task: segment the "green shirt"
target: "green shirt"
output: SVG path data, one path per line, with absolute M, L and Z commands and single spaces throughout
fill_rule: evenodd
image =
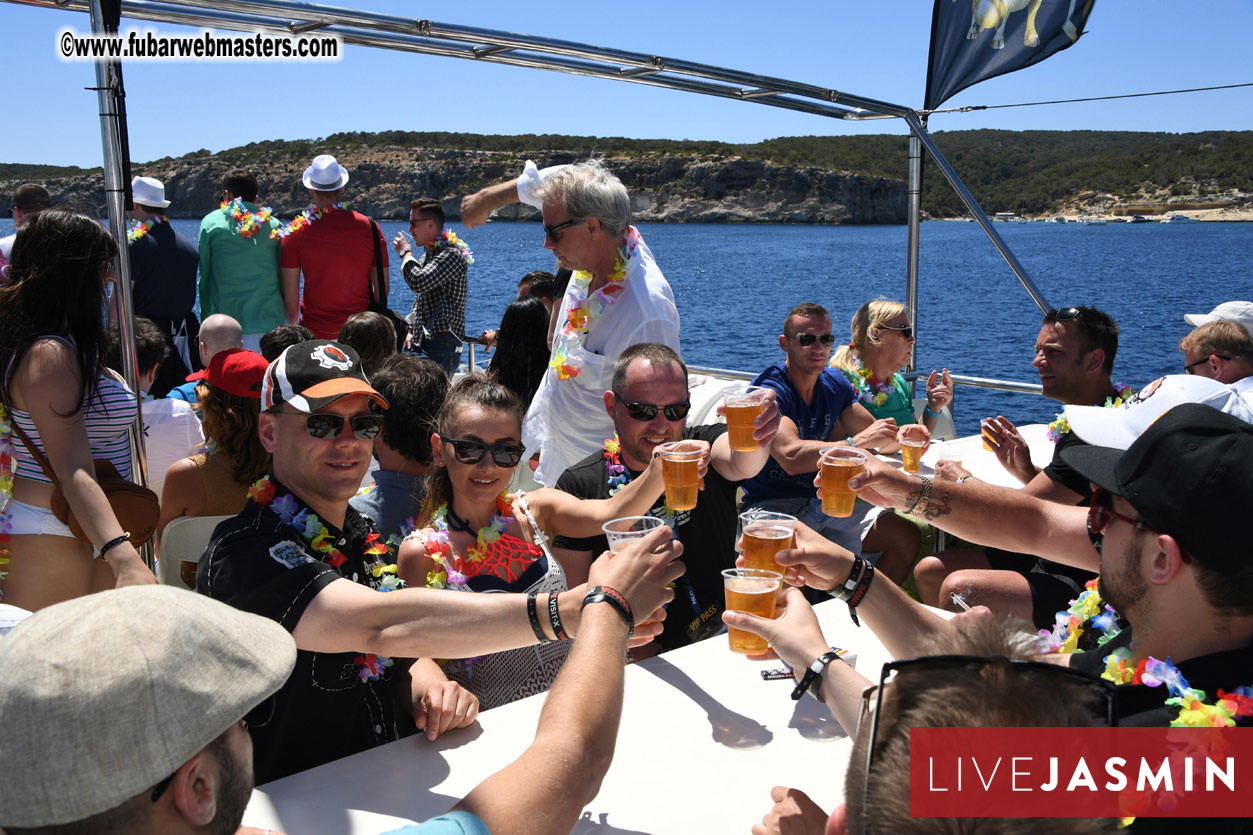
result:
M 861 392 L 857 390 L 859 380 L 854 375 L 844 370 L 845 376 L 853 386 L 857 394 L 859 402 L 867 408 L 875 419 L 894 418 L 899 426 L 919 423 L 914 411 L 910 386 L 901 374 L 897 373 L 892 376 L 892 385 L 883 404 L 879 405 L 861 398 Z
M 285 321 L 285 314 L 279 281 L 280 240 L 270 238 L 271 229 L 281 228 L 281 223 L 272 217 L 268 226 L 261 224 L 255 237 L 247 238 L 240 234 L 235 220 L 218 209 L 211 212 L 202 221 L 199 232 L 199 296 L 201 321 L 214 313 L 222 313 L 237 319 L 245 334 L 262 334 Z M 257 211 L 254 203 L 244 203 L 248 211 Z

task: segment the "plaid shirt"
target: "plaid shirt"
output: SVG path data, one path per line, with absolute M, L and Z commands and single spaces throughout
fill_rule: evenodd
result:
M 460 338 L 464 334 L 466 305 L 468 296 L 467 277 L 467 266 L 456 247 L 442 246 L 433 250 L 427 249 L 420 259 L 405 259 L 402 269 L 402 274 L 406 282 L 415 293 L 415 301 L 407 319 L 412 328 L 424 327 L 432 334 L 448 331 Z

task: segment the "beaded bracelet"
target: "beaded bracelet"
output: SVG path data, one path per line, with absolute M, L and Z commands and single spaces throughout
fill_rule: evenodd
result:
M 586 608 L 589 604 L 603 602 L 609 603 L 623 618 L 628 626 L 628 640 L 634 632 L 634 617 L 629 601 L 616 589 L 606 586 L 597 586 L 590 589 L 584 598 L 581 608 Z
M 533 590 L 528 593 L 527 600 L 527 612 L 530 624 L 536 637 L 541 644 L 549 643 L 552 639 L 548 638 L 543 631 L 542 626 L 539 620 L 537 606 L 537 600 L 538 590 Z
M 561 641 L 567 641 L 569 638 L 563 627 L 559 611 L 558 593 L 550 593 L 548 601 L 548 611 L 550 621 L 556 640 Z

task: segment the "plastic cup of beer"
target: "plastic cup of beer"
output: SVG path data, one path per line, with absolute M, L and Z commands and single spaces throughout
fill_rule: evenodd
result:
M 771 571 L 783 571 L 776 561 L 775 556 L 778 552 L 792 548 L 794 527 L 798 520 L 792 515 L 755 509 L 751 509 L 739 515 L 741 534 L 742 551 L 746 567 Z
M 820 462 L 822 478 L 821 494 L 823 511 L 826 515 L 834 517 L 848 517 L 852 515 L 857 495 L 848 485 L 850 479 L 864 472 L 865 462 L 870 458 L 869 453 L 857 448 L 836 446 L 821 450 Z
M 906 430 L 901 435 L 901 451 L 903 468 L 906 472 L 915 473 L 919 472 L 919 467 L 925 442 L 921 432 Z
M 981 437 L 983 450 L 988 451 L 993 451 L 993 447 L 989 441 L 988 435 L 986 434 L 987 420 L 981 422 Z
M 758 450 L 758 445 L 753 436 L 754 430 L 754 422 L 764 409 L 766 400 L 764 387 L 750 386 L 746 391 L 736 390 L 723 393 L 724 412 L 728 429 L 728 442 L 731 450 L 745 452 Z
M 612 520 L 601 527 L 607 538 L 610 551 L 616 554 L 629 544 L 643 538 L 657 528 L 663 525 L 663 520 L 650 516 L 630 516 Z
M 727 610 L 745 612 L 770 619 L 775 617 L 778 592 L 781 585 L 780 572 L 746 568 L 722 570 Z M 727 627 L 731 652 L 742 654 L 760 654 L 768 651 L 769 645 L 765 639 L 752 633 L 732 627 Z
M 662 460 L 666 500 L 666 505 L 672 510 L 688 510 L 696 508 L 700 482 L 699 465 L 703 450 L 697 445 L 682 441 L 666 443 L 658 447 Z
M 957 448 L 951 448 L 947 446 L 940 450 L 936 456 L 936 465 L 941 461 L 949 461 L 953 462 L 958 466 L 962 466 L 963 454 L 961 450 Z

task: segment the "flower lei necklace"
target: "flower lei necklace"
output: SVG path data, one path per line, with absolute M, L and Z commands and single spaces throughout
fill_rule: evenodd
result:
M 615 433 L 614 438 L 605 440 L 603 454 L 609 474 L 608 482 L 609 488 L 608 496 L 612 497 L 630 481 L 629 473 L 621 458 L 621 447 L 618 435 Z
M 261 226 L 268 225 L 272 215 L 272 209 L 267 206 L 259 207 L 255 213 L 247 209 L 241 197 L 235 197 L 231 202 L 223 201 L 220 205 L 220 209 L 224 215 L 234 220 L 240 235 L 248 239 L 255 238 Z
M 458 253 L 467 266 L 476 263 L 472 252 L 464 240 L 460 238 L 452 230 L 445 230 L 440 238 L 437 239 L 432 246 L 435 250 L 442 248 L 452 248 L 456 249 Z
M 140 239 L 149 233 L 152 228 L 158 224 L 168 222 L 167 216 L 159 216 L 146 221 L 140 221 L 133 219 L 128 220 L 127 242 L 128 246 L 133 244 Z
M 1064 435 L 1071 431 L 1070 425 L 1064 413 L 1058 413 L 1054 421 L 1049 424 L 1047 435 L 1048 439 L 1055 443 Z M 1117 394 L 1112 397 L 1107 397 L 1103 405 L 1104 408 L 1117 408 L 1123 405 L 1136 391 L 1133 387 L 1113 383 Z
M 856 378 L 854 385 L 856 389 L 857 398 L 867 406 L 882 407 L 895 387 L 891 378 L 886 381 L 881 381 L 867 369 L 862 359 L 854 346 L 850 343 L 850 352 L 853 369 L 853 374 Z
M 8 572 L 2 567 L 9 564 L 11 523 L 8 505 L 13 490 L 14 472 L 13 465 L 14 461 L 10 417 L 4 405 L 0 403 L 0 580 L 4 579 Z
M 585 345 L 591 324 L 603 316 L 608 306 L 616 303 L 616 298 L 625 288 L 626 275 L 629 262 L 636 254 L 641 238 L 635 227 L 628 227 L 624 237 L 625 245 L 619 248 L 614 266 L 608 274 L 606 284 L 588 297 L 587 292 L 593 277 L 591 273 L 581 270 L 572 274 L 567 295 L 567 323 L 555 341 L 549 367 L 556 371 L 559 380 L 573 379 L 581 373 L 583 366 L 582 359 L 574 356 L 574 349 Z
M 297 510 L 297 500 L 289 493 L 276 498 L 277 488 L 268 475 L 251 485 L 247 494 L 248 498 L 275 513 L 283 523 L 294 529 L 333 567 L 338 568 L 347 558 L 332 544 L 333 540 L 325 524 L 307 508 Z M 377 681 L 394 662 L 391 658 L 369 653 L 353 658 L 361 681 Z M 404 582 L 397 576 L 397 566 L 377 560 L 366 566 L 372 576 L 382 581 L 377 591 L 388 592 L 401 588 Z M 376 532 L 371 531 L 366 538 L 364 554 L 368 556 L 382 556 L 388 553 L 387 548 Z
M 446 588 L 458 590 L 467 590 L 469 577 L 478 574 L 477 566 L 485 560 L 488 548 L 497 541 L 513 521 L 512 497 L 505 490 L 496 499 L 496 511 L 487 525 L 477 531 L 475 544 L 468 549 L 464 557 L 456 556 L 453 552 L 448 523 L 449 508 L 447 503 L 441 504 L 432 517 L 425 544 L 428 555 L 436 564 L 427 577 L 427 586 L 431 588 Z
M 1164 662 L 1150 656 L 1135 665 L 1130 665 L 1131 653 L 1127 648 L 1118 648 L 1105 657 L 1105 669 L 1101 677 L 1118 685 L 1133 684 L 1157 687 L 1165 684 L 1170 695 L 1164 704 L 1179 707 L 1179 715 L 1169 724 L 1173 727 L 1230 727 L 1240 718 L 1253 715 L 1253 687 L 1241 686 L 1229 693 L 1219 688 L 1215 705 L 1205 704 L 1206 693 L 1191 687 L 1169 657 Z M 1085 586 L 1085 591 L 1073 601 L 1068 609 L 1058 612 L 1053 629 L 1040 631 L 1053 650 L 1064 653 L 1073 653 L 1086 630 L 1100 630 L 1097 647 L 1103 646 L 1120 632 L 1115 611 L 1100 599 L 1097 579 L 1092 579 Z
M 332 210 L 344 210 L 343 204 L 337 202 L 325 208 L 310 207 L 299 214 L 287 225 L 271 231 L 270 236 L 273 240 L 284 238 L 305 228 L 329 214 Z

